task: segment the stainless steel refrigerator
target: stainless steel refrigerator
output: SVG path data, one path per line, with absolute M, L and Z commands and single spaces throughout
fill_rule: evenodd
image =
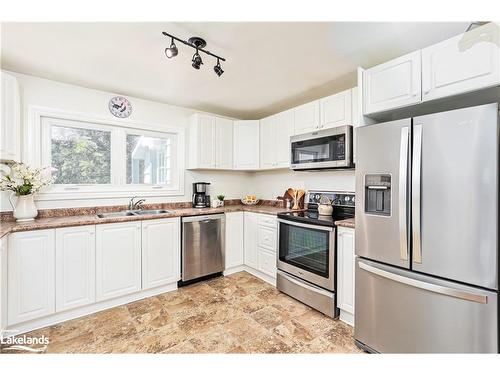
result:
M 499 353 L 498 271 L 498 201 L 499 135 L 498 104 L 495 103 L 357 128 L 356 204 L 355 338 L 359 346 L 371 351 L 386 353 L 476 353 Z

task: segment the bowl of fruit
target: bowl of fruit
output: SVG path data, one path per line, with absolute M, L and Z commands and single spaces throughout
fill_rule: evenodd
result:
M 257 199 L 255 195 L 246 195 L 242 200 L 241 198 L 241 202 L 246 205 L 254 205 L 258 204 L 259 200 L 260 199 Z

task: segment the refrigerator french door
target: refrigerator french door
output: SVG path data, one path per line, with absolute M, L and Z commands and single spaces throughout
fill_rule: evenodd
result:
M 498 352 L 498 147 L 499 139 L 497 103 L 362 127 L 357 130 L 358 150 L 356 174 L 356 253 L 358 257 L 356 264 L 355 339 L 366 349 L 379 352 Z

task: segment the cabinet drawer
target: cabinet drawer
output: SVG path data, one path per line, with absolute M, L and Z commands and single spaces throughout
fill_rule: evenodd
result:
M 258 231 L 258 245 L 259 247 L 263 247 L 271 251 L 275 252 L 276 250 L 276 230 L 273 228 L 261 226 L 259 224 Z
M 276 216 L 264 214 L 260 214 L 262 215 L 259 215 L 258 224 L 262 226 L 265 226 L 270 227 L 275 229 L 277 226 L 277 220 Z
M 258 251 L 258 265 L 259 271 L 272 277 L 276 278 L 277 269 L 276 264 L 276 254 L 265 249 L 259 248 Z

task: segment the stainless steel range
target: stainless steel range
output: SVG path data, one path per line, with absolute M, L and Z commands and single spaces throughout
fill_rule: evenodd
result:
M 278 214 L 278 250 L 277 265 L 278 269 L 277 286 L 279 290 L 291 296 L 333 318 L 339 315 L 336 306 L 336 230 L 335 221 L 354 217 L 355 193 L 319 191 L 309 191 L 306 197 L 308 204 L 308 210 L 301 212 L 290 212 Z M 322 196 L 330 200 L 333 207 L 333 213 L 327 216 L 319 215 L 318 204 Z

